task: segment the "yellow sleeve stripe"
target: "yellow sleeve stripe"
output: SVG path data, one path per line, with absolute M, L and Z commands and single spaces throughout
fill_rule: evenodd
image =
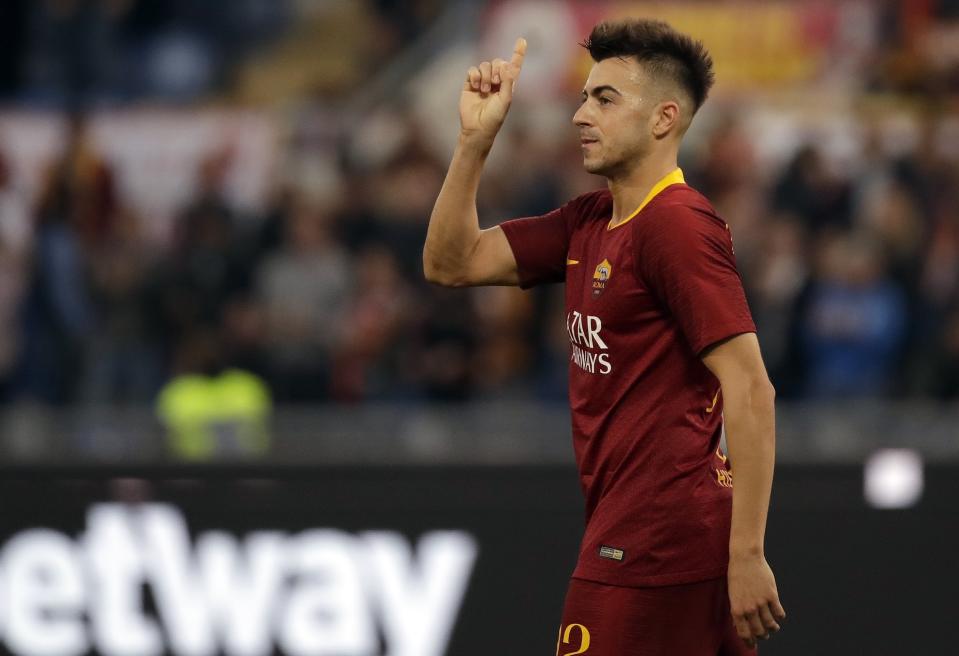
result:
M 706 410 L 707 413 L 712 413 L 714 410 L 718 400 L 721 391 L 721 387 L 716 393 L 712 401 L 712 403 Z
M 657 182 L 652 188 L 637 209 L 633 211 L 630 215 L 618 223 L 614 224 L 611 218 L 607 229 L 610 230 L 619 227 L 627 223 L 637 215 L 661 192 L 668 187 L 674 184 L 685 183 L 684 175 L 680 168 L 676 168 Z
M 579 260 L 567 259 L 566 262 L 567 265 L 572 265 L 579 264 Z

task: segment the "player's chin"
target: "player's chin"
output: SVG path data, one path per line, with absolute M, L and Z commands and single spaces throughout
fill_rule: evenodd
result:
M 603 161 L 588 157 L 584 157 L 583 162 L 584 169 L 591 174 L 601 175 L 606 171 L 606 167 Z
M 601 165 L 601 159 L 596 156 L 596 154 L 590 153 L 584 150 L 583 155 L 583 166 L 587 171 L 592 172 L 596 168 Z

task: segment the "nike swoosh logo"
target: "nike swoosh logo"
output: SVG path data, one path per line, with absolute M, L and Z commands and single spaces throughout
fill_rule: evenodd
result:
M 569 265 L 574 265 L 579 264 L 579 260 L 567 259 L 566 263 L 569 267 Z

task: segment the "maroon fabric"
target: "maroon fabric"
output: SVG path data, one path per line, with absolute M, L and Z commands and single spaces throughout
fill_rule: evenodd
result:
M 607 190 L 584 195 L 543 217 L 514 220 L 502 225 L 516 258 L 523 286 L 562 280 L 566 281 L 566 323 L 571 345 L 569 384 L 574 449 L 586 502 L 586 528 L 574 577 L 628 586 L 674 585 L 724 576 L 727 567 L 732 483 L 725 458 L 719 451 L 722 406 L 718 382 L 697 355 L 706 347 L 726 337 L 755 330 L 736 268 L 728 228 L 702 196 L 683 183 L 667 187 L 628 223 L 608 230 L 613 200 Z
M 577 654 L 594 656 L 756 656 L 758 650 L 748 648 L 736 633 L 730 612 L 725 578 L 680 585 L 645 588 L 618 587 L 576 579 L 570 580 L 558 640 L 556 656 L 570 656 Z

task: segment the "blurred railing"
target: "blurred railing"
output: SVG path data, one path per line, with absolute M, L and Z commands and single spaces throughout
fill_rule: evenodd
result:
M 276 410 L 270 423 L 271 443 L 266 454 L 244 455 L 226 445 L 218 450 L 213 462 L 251 461 L 266 464 L 303 465 L 346 464 L 560 464 L 572 462 L 568 410 L 565 406 L 517 402 L 458 405 L 379 404 L 282 407 Z M 930 462 L 959 462 L 959 405 L 928 402 L 893 402 L 875 401 L 822 404 L 777 404 L 777 460 L 783 464 L 856 463 L 880 448 L 910 448 Z M 138 465 L 178 461 L 168 447 L 165 431 L 150 408 L 94 408 L 58 409 L 34 405 L 17 405 L 0 409 L 0 466 L 94 464 Z

